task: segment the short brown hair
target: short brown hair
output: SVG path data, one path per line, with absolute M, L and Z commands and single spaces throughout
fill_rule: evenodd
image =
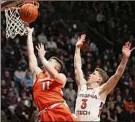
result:
M 102 77 L 104 82 L 106 82 L 109 78 L 109 77 L 106 72 L 102 69 L 100 68 L 96 68 L 95 71 L 98 71 L 101 76 Z
M 62 72 L 64 67 L 63 62 L 58 58 L 54 56 L 49 59 L 55 59 L 61 66 L 60 72 Z

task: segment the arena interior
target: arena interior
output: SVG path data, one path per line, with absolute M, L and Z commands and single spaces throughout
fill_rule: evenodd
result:
M 66 86 L 63 90 L 65 99 L 71 110 L 74 114 L 77 91 L 77 87 L 75 82 L 74 67 L 74 60 L 75 44 L 80 33 L 86 33 L 87 37 L 87 42 L 82 50 L 82 57 L 83 69 L 85 77 L 94 70 L 95 67 L 100 67 L 104 69 L 109 75 L 109 76 L 113 75 L 116 69 L 120 62 L 122 54 L 121 50 L 124 43 L 129 40 L 132 42 L 132 46 L 135 46 L 135 2 L 127 2 L 129 1 L 121 2 L 114 1 L 106 2 L 89 1 L 81 2 L 82 1 L 77 2 L 73 1 L 65 2 L 51 2 L 39 1 L 40 6 L 39 9 L 39 16 L 37 20 L 29 26 L 34 27 L 33 41 L 35 46 L 40 42 L 44 44 L 47 50 L 46 58 L 53 56 L 59 57 L 64 63 L 64 72 L 67 77 L 67 82 Z M 28 67 L 28 60 L 26 42 L 27 36 L 17 36 L 13 39 L 6 39 L 6 33 L 5 29 L 6 27 L 6 23 L 4 13 L 3 11 L 1 14 L 1 116 L 2 122 L 32 122 L 36 121 L 36 108 L 33 102 L 32 97 L 32 77 Z M 115 88 L 107 98 L 106 104 L 104 106 L 101 116 L 101 122 L 134 122 L 135 120 L 135 50 L 131 56 L 129 60 L 124 74 Z M 39 65 L 41 65 L 40 59 L 38 61 Z M 37 52 L 35 49 L 35 53 L 37 56 Z

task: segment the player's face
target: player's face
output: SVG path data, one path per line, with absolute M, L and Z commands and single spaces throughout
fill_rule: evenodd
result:
M 102 78 L 99 73 L 98 71 L 94 71 L 93 73 L 88 76 L 88 80 L 87 80 L 89 85 L 90 82 L 90 84 L 95 83 L 101 83 L 102 79 Z
M 51 62 L 51 66 L 53 66 L 59 73 L 60 71 L 61 65 L 54 59 L 49 59 L 50 64 Z

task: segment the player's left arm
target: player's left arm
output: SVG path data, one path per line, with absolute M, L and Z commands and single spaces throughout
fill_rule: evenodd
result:
M 41 62 L 46 69 L 46 70 L 50 75 L 52 78 L 56 79 L 56 81 L 63 85 L 64 88 L 66 81 L 66 76 L 64 74 L 60 73 L 53 67 L 52 66 L 49 62 L 48 60 L 47 62 L 47 60 L 44 56 L 46 52 L 43 44 L 38 44 L 40 45 L 36 46 L 37 51 L 38 49 L 38 54 L 41 61 Z
M 127 63 L 131 53 L 135 48 L 135 47 L 131 49 L 130 50 L 131 46 L 131 43 L 129 42 L 125 42 L 127 43 L 123 46 L 122 50 L 123 56 L 121 61 L 114 75 L 110 77 L 110 79 L 100 87 L 100 93 L 103 94 L 101 93 L 109 94 L 114 88 L 123 74 L 125 70 L 126 66 Z

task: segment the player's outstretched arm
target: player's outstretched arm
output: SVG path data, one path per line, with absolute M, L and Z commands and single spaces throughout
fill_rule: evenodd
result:
M 27 41 L 28 56 L 29 60 L 29 67 L 32 73 L 38 74 L 41 70 L 38 66 L 36 57 L 34 53 L 34 49 L 33 44 L 32 35 L 34 28 L 31 28 L 27 27 L 28 32 Z
M 56 79 L 56 81 L 62 84 L 64 88 L 66 81 L 66 76 L 63 74 L 58 72 L 49 62 L 49 60 L 48 62 L 44 56 L 46 52 L 43 44 L 41 43 L 42 44 L 38 44 L 38 46 L 36 46 L 37 51 L 38 49 L 38 54 L 41 61 L 43 65 L 46 69 L 48 73 L 49 73 L 52 78 Z
M 86 84 L 86 79 L 85 81 L 82 69 L 82 64 L 81 59 L 80 48 L 83 44 L 83 43 L 85 40 L 86 35 L 85 34 L 81 35 L 80 39 L 79 37 L 77 42 L 76 45 L 75 54 L 74 58 L 74 62 L 75 76 L 76 82 L 78 86 L 79 87 L 80 87 Z
M 127 43 L 123 46 L 122 50 L 123 56 L 121 61 L 114 75 L 105 83 L 101 86 L 101 93 L 106 92 L 104 93 L 109 94 L 114 88 L 119 80 L 123 74 L 125 70 L 127 62 L 128 62 L 129 57 L 131 53 L 135 48 L 132 48 L 131 50 L 131 43 L 129 42 L 125 42 Z

